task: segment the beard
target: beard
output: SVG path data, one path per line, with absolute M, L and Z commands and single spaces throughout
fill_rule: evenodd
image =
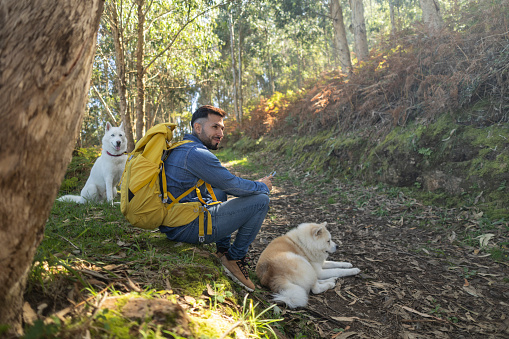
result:
M 220 142 L 220 138 L 218 141 L 216 137 L 210 137 L 207 135 L 202 131 L 203 132 L 199 134 L 198 137 L 207 148 L 211 150 L 217 150 Z

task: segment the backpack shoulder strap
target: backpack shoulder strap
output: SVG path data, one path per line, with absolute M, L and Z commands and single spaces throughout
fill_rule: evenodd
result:
M 204 216 L 205 210 L 208 214 L 207 223 L 207 233 L 208 235 L 212 234 L 212 218 L 210 213 L 205 206 L 206 204 L 201 194 L 200 187 L 204 184 L 214 202 L 207 204 L 210 205 L 220 203 L 214 193 L 211 185 L 205 182 L 201 178 L 196 184 L 196 185 L 183 192 L 180 196 L 176 198 L 169 192 L 167 192 L 166 177 L 164 170 L 164 164 L 163 162 L 162 174 L 163 190 L 163 194 L 166 198 L 164 202 L 168 203 L 168 197 L 171 201 L 167 206 L 167 210 L 171 209 L 174 205 L 179 203 L 181 199 L 182 199 L 195 190 L 198 198 L 202 205 L 199 210 L 199 241 L 203 243 L 205 234 L 204 229 Z M 185 140 L 183 141 L 177 142 L 171 145 L 166 153 L 165 157 L 163 161 L 166 160 L 172 150 L 186 143 L 194 142 L 190 140 Z

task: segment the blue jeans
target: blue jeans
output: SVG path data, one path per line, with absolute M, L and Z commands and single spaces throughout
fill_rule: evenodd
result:
M 224 201 L 221 203 L 207 207 L 212 217 L 212 235 L 205 235 L 205 243 L 210 243 L 215 242 L 217 249 L 223 252 L 228 251 L 227 256 L 229 260 L 238 260 L 243 258 L 247 254 L 249 246 L 255 238 L 259 231 L 268 211 L 270 198 L 265 194 L 258 194 L 236 198 L 226 201 L 226 193 L 216 189 L 214 189 L 218 201 Z M 167 238 L 174 241 L 196 244 L 199 244 L 199 218 L 184 226 L 176 227 L 159 226 L 161 232 L 166 234 Z M 231 244 L 231 236 L 234 231 L 237 231 L 233 244 Z M 208 217 L 206 212 L 205 217 L 205 226 Z

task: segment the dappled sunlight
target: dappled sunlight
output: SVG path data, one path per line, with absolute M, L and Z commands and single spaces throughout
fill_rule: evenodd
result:
M 248 160 L 247 161 L 247 157 L 244 157 L 244 158 L 237 160 L 235 160 L 229 161 L 223 164 L 224 167 L 229 168 L 236 166 L 241 166 L 246 164 Z

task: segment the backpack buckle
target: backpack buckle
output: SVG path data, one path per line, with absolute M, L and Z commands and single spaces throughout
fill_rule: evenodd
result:
M 199 236 L 199 242 L 202 243 L 205 241 L 205 237 L 203 236 Z

